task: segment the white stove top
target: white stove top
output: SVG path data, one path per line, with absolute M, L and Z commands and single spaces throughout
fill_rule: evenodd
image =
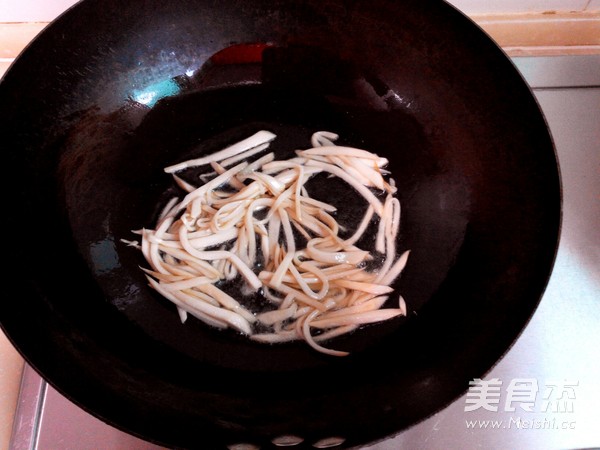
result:
M 484 378 L 480 389 L 487 387 L 487 393 L 475 387 L 442 411 L 397 436 L 367 448 L 374 450 L 394 450 L 400 448 L 439 449 L 457 448 L 514 449 L 588 448 L 600 446 L 600 359 L 597 354 L 600 343 L 600 206 L 600 55 L 516 58 L 512 59 L 531 86 L 546 117 L 555 142 L 562 174 L 564 206 L 561 240 L 555 267 L 545 294 L 536 313 L 514 346 Z M 86 413 L 47 385 L 29 366 L 25 368 L 11 445 L 11 449 L 71 449 L 94 448 L 144 450 L 161 448 L 115 429 Z

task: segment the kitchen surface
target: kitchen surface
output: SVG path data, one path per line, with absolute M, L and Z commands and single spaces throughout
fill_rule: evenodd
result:
M 506 40 L 511 35 L 501 23 L 516 24 L 514 16 L 505 19 L 506 10 L 481 10 L 481 4 L 502 2 L 454 2 L 468 14 L 497 14 L 480 18 L 481 26 L 497 38 L 531 87 L 545 116 L 556 146 L 563 184 L 563 219 L 560 244 L 553 273 L 539 307 L 520 337 L 500 362 L 463 396 L 438 413 L 399 435 L 368 447 L 372 450 L 457 448 L 574 449 L 600 447 L 600 363 L 597 354 L 600 337 L 600 215 L 600 14 L 598 2 L 588 0 L 580 2 L 522 2 L 531 12 L 563 7 L 567 4 L 580 15 L 582 35 L 557 42 L 549 41 L 546 35 L 524 43 Z M 22 359 L 4 335 L 0 332 L 0 448 L 22 449 L 91 448 L 120 449 L 154 449 L 159 447 L 112 428 L 74 405 L 45 383 Z M 0 22 L 11 22 L 0 24 L 0 75 L 8 68 L 17 49 L 21 48 L 50 20 L 73 2 L 48 2 L 45 8 L 35 9 L 40 2 L 25 1 L 17 11 L 11 1 L 1 0 L 0 5 Z M 558 34 L 567 32 L 565 25 L 574 26 L 571 16 L 546 26 L 557 26 Z M 505 1 L 504 8 L 514 7 L 513 3 Z M 535 26 L 540 27 L 539 14 Z

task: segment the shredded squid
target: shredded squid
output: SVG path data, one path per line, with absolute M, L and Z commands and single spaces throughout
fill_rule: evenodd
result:
M 211 326 L 219 328 L 232 328 L 258 342 L 270 343 L 303 340 L 317 351 L 336 356 L 346 356 L 348 352 L 323 347 L 322 342 L 354 330 L 360 326 L 406 316 L 406 303 L 401 295 L 395 308 L 384 308 L 393 292 L 391 285 L 403 271 L 409 256 L 408 250 L 397 256 L 397 238 L 400 225 L 400 203 L 396 196 L 395 182 L 384 168 L 389 161 L 369 151 L 335 144 L 338 134 L 320 130 L 312 135 L 310 148 L 296 151 L 296 157 L 288 160 L 276 160 L 273 152 L 250 160 L 268 148 L 277 135 L 263 130 L 216 153 L 179 163 L 165 168 L 183 192 L 183 198 L 171 198 L 163 209 L 154 228 L 133 231 L 140 236 L 140 241 L 122 240 L 125 244 L 140 249 L 150 268 L 142 268 L 150 286 L 176 306 L 181 321 L 185 322 L 189 314 Z M 364 214 L 355 230 L 348 230 L 334 218 L 337 207 L 310 197 L 305 186 L 318 173 L 340 178 L 367 202 Z M 236 300 L 223 290 L 223 284 L 239 278 L 244 281 L 241 298 Z M 207 171 L 199 176 L 197 185 L 181 178 L 176 173 L 199 166 L 207 166 Z M 242 297 L 257 293 L 263 298 L 263 310 L 254 312 L 245 305 Z M 377 229 L 372 248 L 356 247 L 372 222 Z M 372 262 L 377 255 L 382 262 L 375 268 Z

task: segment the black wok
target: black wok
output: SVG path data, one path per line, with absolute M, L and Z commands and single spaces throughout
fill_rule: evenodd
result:
M 532 94 L 508 59 L 480 29 L 448 5 L 437 1 L 202 1 L 84 0 L 49 26 L 16 61 L 0 84 L 0 130 L 3 143 L 7 273 L 0 317 L 3 329 L 30 364 L 67 397 L 105 421 L 148 440 L 174 447 L 220 448 L 241 442 L 269 447 L 271 440 L 287 434 L 302 437 L 307 448 L 321 438 L 342 437 L 347 448 L 375 441 L 409 427 L 456 399 L 474 377 L 482 377 L 511 345 L 535 310 L 552 268 L 560 225 L 560 190 L 557 164 L 547 127 Z M 134 229 L 150 225 L 171 182 L 161 168 L 190 155 L 199 140 L 216 149 L 263 127 L 279 133 L 283 145 L 304 146 L 312 130 L 326 129 L 340 133 L 345 142 L 388 156 L 403 209 L 400 247 L 413 250 L 406 270 L 394 287 L 408 300 L 409 317 L 368 327 L 329 343 L 352 352 L 347 358 L 324 356 L 300 344 L 269 346 L 253 343 L 234 333 L 215 331 L 192 319 L 182 326 L 174 309 L 145 285 L 139 253 L 119 242 Z M 331 199 L 348 208 L 343 190 L 331 188 Z

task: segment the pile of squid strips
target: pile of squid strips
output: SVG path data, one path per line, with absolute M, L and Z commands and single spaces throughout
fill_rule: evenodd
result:
M 334 144 L 339 135 L 326 131 L 315 132 L 311 138 L 312 148 L 296 151 L 296 157 L 286 160 L 276 160 L 274 153 L 265 153 L 277 135 L 265 130 L 261 131 L 220 151 L 164 168 L 187 195 L 169 200 L 159 215 L 155 228 L 132 231 L 140 236 L 140 241 L 121 240 L 140 249 L 151 269 L 142 268 L 151 287 L 176 305 L 181 321 L 185 323 L 188 313 L 213 327 L 234 329 L 259 342 L 272 343 L 302 339 L 319 352 L 344 357 L 348 352 L 326 348 L 321 342 L 352 331 L 363 324 L 379 322 L 407 314 L 405 300 L 399 295 L 397 308 L 382 308 L 393 291 L 390 286 L 406 266 L 409 250 L 397 256 L 397 239 L 400 223 L 400 202 L 395 196 L 395 183 L 385 168 L 388 160 L 366 150 Z M 334 217 L 337 208 L 309 196 L 305 184 L 318 173 L 340 178 L 365 199 L 368 205 L 364 216 L 350 237 L 342 238 L 339 233 L 350 234 Z M 259 290 L 272 309 L 256 314 L 218 287 L 218 283 L 239 278 L 243 278 L 244 294 L 249 296 Z M 373 260 L 372 252 L 355 246 L 372 222 L 378 228 L 372 249 L 380 255 L 381 264 L 374 270 L 366 263 Z M 178 176 L 177 172 L 200 166 L 210 166 L 210 172 L 200 175 L 200 186 L 193 185 Z

